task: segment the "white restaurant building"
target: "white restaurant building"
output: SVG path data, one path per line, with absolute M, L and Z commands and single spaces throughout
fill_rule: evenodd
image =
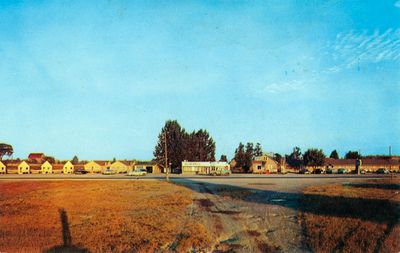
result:
M 217 170 L 218 169 L 230 169 L 230 165 L 226 162 L 197 162 L 183 161 L 182 164 L 182 174 L 209 174 L 213 171 Z

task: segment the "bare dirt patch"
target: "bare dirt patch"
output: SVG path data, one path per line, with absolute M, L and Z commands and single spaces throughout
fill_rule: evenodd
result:
M 205 250 L 210 243 L 209 233 L 203 225 L 190 219 L 188 208 L 192 203 L 192 192 L 186 188 L 175 185 L 157 181 L 45 181 L 27 181 L 23 182 L 0 182 L 0 252 L 35 252 L 63 250 L 67 249 L 76 252 L 152 252 L 156 250 L 170 250 L 184 252 L 193 249 L 197 251 Z
M 318 186 L 312 186 L 305 189 L 304 194 L 300 199 L 301 220 L 307 244 L 315 252 L 400 252 L 400 242 L 399 207 L 400 199 L 399 188 L 400 180 L 398 179 L 390 179 L 370 181 L 366 183 L 359 184 L 355 183 L 347 183 Z

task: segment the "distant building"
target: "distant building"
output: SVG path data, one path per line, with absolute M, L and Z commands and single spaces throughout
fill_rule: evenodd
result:
M 103 164 L 103 161 L 90 161 L 84 165 L 84 169 L 88 172 L 93 173 L 100 173 L 105 170 L 104 165 L 105 167 L 107 163 L 105 160 Z
M 256 158 L 252 161 L 252 165 L 249 171 L 255 174 L 275 173 L 278 173 L 280 169 L 280 164 L 276 161 L 274 160 L 272 156 L 266 154 L 261 156 L 255 157 Z
M 32 161 L 32 162 L 43 163 L 45 161 L 46 157 L 44 153 L 30 153 L 28 156 L 28 160 Z
M 47 161 L 45 162 L 41 165 L 41 174 L 52 174 L 53 172 L 53 166 Z
M 63 174 L 72 174 L 74 171 L 74 165 L 69 161 L 67 161 L 63 166 Z
M 7 173 L 6 169 L 6 165 L 0 161 L 0 174 L 6 174 Z
M 132 169 L 132 163 L 128 161 L 117 161 L 113 163 L 112 163 L 109 167 L 111 170 L 117 173 L 126 173 L 127 171 Z
M 30 166 L 27 162 L 23 161 L 18 165 L 18 174 L 30 174 Z
M 400 171 L 400 160 L 395 157 L 386 157 L 384 158 L 365 158 L 361 159 L 361 164 L 360 169 L 370 172 L 374 172 L 381 168 L 387 169 L 391 171 Z M 320 166 L 325 169 L 336 169 L 343 168 L 349 171 L 356 171 L 356 163 L 357 159 L 341 159 L 325 158 L 324 166 Z
M 156 162 L 152 161 L 139 161 L 134 164 L 134 169 L 146 169 L 147 173 L 161 173 L 161 168 Z
M 183 161 L 182 164 L 182 174 L 208 174 L 212 171 L 218 169 L 230 169 L 230 165 L 226 162 L 197 162 Z

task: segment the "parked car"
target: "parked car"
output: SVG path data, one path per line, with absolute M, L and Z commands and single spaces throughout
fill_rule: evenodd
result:
M 116 172 L 109 168 L 105 169 L 107 170 L 104 170 L 102 174 L 105 175 L 111 175 L 116 173 Z
M 77 169 L 73 172 L 76 174 L 85 174 L 89 173 L 85 170 L 80 168 L 81 169 Z
M 143 176 L 147 175 L 147 173 L 146 169 L 142 168 L 139 168 L 132 171 L 130 171 L 126 174 L 129 176 Z
M 384 168 L 380 168 L 375 172 L 378 174 L 389 174 L 390 173 L 389 170 L 388 170 Z
M 314 170 L 313 173 L 314 174 L 321 174 L 325 172 L 321 169 L 319 168 L 318 168 Z
M 337 172 L 337 174 L 347 174 L 348 173 L 347 169 L 343 168 L 339 168 Z
M 220 176 L 229 176 L 231 174 L 231 170 L 226 168 L 219 168 L 215 170 L 210 173 L 211 175 L 215 176 L 219 175 Z
M 307 169 L 304 168 L 299 170 L 299 174 L 310 174 L 310 171 Z

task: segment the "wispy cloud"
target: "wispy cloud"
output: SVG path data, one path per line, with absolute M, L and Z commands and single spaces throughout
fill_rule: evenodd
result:
M 277 93 L 294 91 L 302 89 L 304 86 L 304 82 L 299 80 L 289 80 L 291 81 L 280 83 L 273 83 L 269 84 L 264 87 L 264 91 L 270 93 Z
M 400 0 L 399 0 L 395 2 L 394 6 L 398 8 L 400 8 Z
M 400 61 L 400 29 L 388 29 L 385 31 L 376 30 L 373 32 L 364 31 L 360 32 L 351 31 L 346 33 L 339 33 L 334 41 L 328 44 L 327 48 L 334 62 L 340 62 L 340 63 L 327 68 L 324 72 L 329 73 L 334 73 L 343 69 L 355 67 L 361 63 L 376 63 L 384 61 Z

